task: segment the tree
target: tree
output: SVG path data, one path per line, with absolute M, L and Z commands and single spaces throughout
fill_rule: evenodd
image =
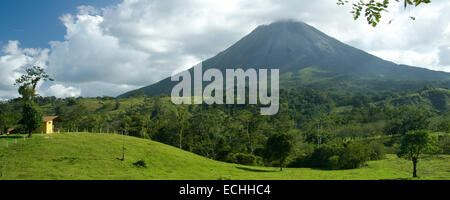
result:
M 3 110 L 0 106 L 0 134 L 5 133 L 7 132 L 8 128 L 13 128 L 16 123 L 16 122 L 20 120 L 20 115 L 6 108 L 3 108 Z
M 32 137 L 32 131 L 41 126 L 42 120 L 42 115 L 38 109 L 36 104 L 34 103 L 34 99 L 36 95 L 36 88 L 40 80 L 49 81 L 54 81 L 44 70 L 44 69 L 38 66 L 34 66 L 26 69 L 26 73 L 19 78 L 15 80 L 15 84 L 13 85 L 18 85 L 19 87 L 18 91 L 21 96 L 22 94 L 23 108 L 23 117 L 21 121 L 28 133 L 28 137 Z
M 22 112 L 22 119 L 21 124 L 23 124 L 28 134 L 28 138 L 32 136 L 32 131 L 36 130 L 38 128 L 42 125 L 42 115 L 37 106 L 34 102 L 31 101 L 24 104 Z
M 178 105 L 177 108 L 176 116 L 177 118 L 178 131 L 179 139 L 179 148 L 182 149 L 183 133 L 184 129 L 186 125 L 187 121 L 186 122 L 187 109 L 185 105 Z
M 280 169 L 281 172 L 282 170 L 283 165 L 284 167 L 285 162 L 291 151 L 293 146 L 291 142 L 293 138 L 292 137 L 291 135 L 283 134 L 273 134 L 268 140 L 265 148 L 265 152 L 264 156 L 267 160 L 272 161 L 279 161 Z
M 395 119 L 390 122 L 387 127 L 385 131 L 389 134 L 399 134 L 403 135 L 412 130 L 421 130 L 429 128 L 431 113 L 423 108 L 405 106 L 401 108 L 399 114 L 398 112 L 399 119 Z
M 295 127 L 295 121 L 293 120 L 292 119 L 291 115 L 284 113 L 279 113 L 275 119 L 275 123 L 274 126 L 275 126 L 277 130 L 276 131 L 280 133 L 285 133 L 289 131 L 291 129 Z
M 243 110 L 238 114 L 237 119 L 242 123 L 245 130 L 244 131 L 246 135 L 248 140 L 249 151 L 252 155 L 254 150 L 253 145 L 250 127 L 253 118 L 251 112 L 247 110 Z
M 193 152 L 207 157 L 209 158 L 213 158 L 217 156 L 215 147 L 223 134 L 226 128 L 224 122 L 225 122 L 224 113 L 218 109 L 214 108 L 205 109 L 201 106 L 199 106 L 192 112 L 193 114 L 189 121 L 191 122 L 191 127 L 189 131 L 192 143 L 192 147 Z
M 382 12 L 388 12 L 389 5 L 392 0 L 359 0 L 353 4 L 352 2 L 353 8 L 351 12 L 355 21 L 360 17 L 362 11 L 364 12 L 367 22 L 375 28 L 380 21 Z M 422 3 L 430 3 L 430 0 L 403 0 L 403 7 L 405 8 L 409 6 L 413 5 L 417 7 Z M 347 0 L 338 0 L 337 3 L 339 5 L 344 5 L 350 2 Z M 415 18 L 411 16 L 410 18 L 415 21 Z M 400 3 L 400 0 L 394 0 L 399 3 Z
M 399 157 L 404 158 L 408 160 L 411 160 L 413 164 L 413 177 L 417 177 L 417 164 L 421 155 L 425 152 L 430 150 L 433 149 L 431 137 L 429 135 L 427 131 L 421 130 L 417 130 L 415 131 L 411 131 L 405 134 L 402 138 L 401 144 L 400 151 L 398 154 Z
M 339 157 L 339 162 L 340 168 L 345 169 L 352 169 L 357 168 L 363 165 L 366 161 L 370 160 L 370 157 L 371 149 L 369 149 L 367 145 L 356 142 L 352 142 L 344 146 L 343 151 Z
M 128 132 L 130 129 L 131 123 L 132 125 L 132 120 L 130 116 L 124 116 L 120 121 L 120 125 L 119 130 L 123 132 Z
M 15 80 L 15 84 L 13 85 L 19 86 L 19 90 L 18 91 L 22 96 L 22 100 L 26 103 L 30 101 L 33 101 L 35 96 L 36 96 L 36 88 L 40 80 L 48 81 L 52 81 L 55 79 L 50 78 L 50 77 L 44 70 L 44 69 L 38 66 L 33 66 L 24 70 L 27 72 L 19 78 Z
M 78 104 L 74 106 L 69 110 L 60 114 L 60 117 L 61 115 L 63 119 L 65 119 L 67 127 L 73 131 L 73 132 L 78 131 L 82 124 L 81 123 L 83 119 L 83 117 L 87 110 L 86 106 L 83 104 Z

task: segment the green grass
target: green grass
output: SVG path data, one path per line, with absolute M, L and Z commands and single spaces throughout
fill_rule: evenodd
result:
M 246 166 L 215 161 L 167 145 L 152 141 L 133 137 L 123 137 L 119 135 L 83 133 L 73 133 L 69 134 L 37 135 L 25 141 L 21 140 L 16 144 L 10 145 L 7 149 L 4 144 L 7 140 L 11 142 L 11 138 L 0 138 L 0 179 L 6 180 L 13 179 L 155 179 L 159 180 L 176 179 L 269 179 L 402 179 L 411 179 L 411 163 L 398 158 L 394 155 L 389 155 L 384 160 L 368 162 L 366 166 L 360 169 L 344 170 L 324 170 L 305 168 L 291 168 L 285 169 L 281 172 L 276 168 Z M 419 179 L 450 179 L 450 155 L 441 155 L 427 158 L 420 161 L 418 168 Z M 136 166 L 132 164 L 140 160 L 145 160 L 147 168 Z M 126 147 L 125 160 L 121 161 L 123 140 Z

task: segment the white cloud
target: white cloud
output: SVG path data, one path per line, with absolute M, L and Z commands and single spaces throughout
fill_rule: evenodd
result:
M 39 66 L 48 69 L 47 65 L 49 49 L 37 49 L 27 48 L 23 49 L 19 47 L 19 41 L 9 41 L 7 45 L 3 48 L 2 52 L 4 55 L 0 57 L 0 99 L 6 99 L 19 96 L 17 91 L 17 87 L 14 84 L 15 80 L 21 76 L 24 72 L 24 67 L 35 66 Z M 66 87 L 61 84 L 49 85 L 51 86 L 47 89 L 44 88 L 42 82 L 37 86 L 38 94 L 45 96 L 55 96 L 59 97 L 76 96 L 80 95 L 81 91 L 72 87 Z
M 45 92 L 46 96 L 54 96 L 59 98 L 72 97 L 80 96 L 81 92 L 81 90 L 70 86 L 68 87 L 65 86 L 60 84 L 55 84 L 51 86 Z
M 21 76 L 23 70 L 23 66 L 29 65 L 33 65 L 44 66 L 47 59 L 48 49 L 23 49 L 19 48 L 19 41 L 9 41 L 2 51 L 5 55 L 0 57 L 0 68 L 2 72 L 0 75 L 0 89 L 9 89 L 13 88 L 14 81 Z
M 32 48 L 20 49 L 18 41 L 9 41 L 7 45 L 4 46 L 2 52 L 4 55 L 0 57 L 0 98 L 4 98 L 17 97 L 16 87 L 14 87 L 14 81 L 18 78 L 23 74 L 25 66 L 35 65 L 45 67 L 46 62 L 48 58 L 49 49 L 30 49 Z
M 120 45 L 117 38 L 104 34 L 99 25 L 104 19 L 100 16 L 95 16 L 79 14 L 78 16 L 66 15 L 61 18 L 67 29 L 66 41 L 60 42 L 50 42 L 52 50 L 49 57 L 49 72 L 53 74 L 57 80 L 63 80 L 67 82 L 77 82 L 102 81 L 115 83 L 126 82 L 136 82 L 136 79 L 130 79 L 135 74 L 142 73 L 149 74 L 154 70 L 145 67 L 149 58 L 147 53 L 126 47 Z
M 444 45 L 439 47 L 439 64 L 442 66 L 450 66 L 450 45 Z M 450 72 L 450 67 L 446 70 L 449 70 Z
M 110 83 L 98 81 L 93 81 L 95 82 L 91 82 L 81 83 L 71 84 L 72 87 L 78 88 L 82 91 L 82 95 L 85 96 L 95 97 L 100 96 L 115 96 L 137 88 L 138 87 L 137 85 L 125 84 L 120 84 Z
M 445 50 L 444 46 L 450 44 L 450 13 L 446 11 L 450 10 L 450 1 L 438 0 L 428 4 L 423 4 L 416 8 L 404 9 L 401 4 L 394 4 L 389 13 L 385 13 L 382 22 L 375 28 L 365 25 L 359 25 L 343 23 L 341 27 L 333 27 L 333 32 L 335 37 L 356 47 L 369 52 L 384 59 L 398 63 L 427 68 L 434 70 L 445 71 L 450 72 L 450 63 L 446 63 L 445 59 L 449 57 L 450 53 Z M 409 16 L 414 16 L 417 20 L 411 20 Z M 391 24 L 387 22 L 393 20 Z M 362 18 L 361 22 L 365 22 Z
M 431 4 L 405 11 L 400 4 L 395 4 L 391 11 L 385 15 L 384 20 L 377 28 L 370 27 L 364 20 L 354 21 L 348 12 L 350 7 L 338 7 L 334 1 L 327 0 L 311 1 L 307 3 L 296 0 L 277 1 L 273 0 L 259 0 L 250 2 L 242 0 L 220 1 L 198 0 L 189 1 L 179 0 L 158 1 L 138 0 L 126 0 L 118 5 L 103 9 L 103 13 L 95 17 L 100 17 L 102 21 L 96 24 L 95 30 L 100 30 L 104 36 L 116 38 L 117 46 L 122 49 L 131 49 L 148 55 L 148 59 L 133 65 L 138 74 L 130 74 L 126 76 L 129 80 L 121 80 L 113 83 L 140 85 L 147 85 L 168 76 L 174 71 L 188 68 L 201 61 L 217 54 L 247 34 L 258 25 L 267 24 L 280 19 L 295 19 L 304 21 L 313 25 L 336 38 L 386 59 L 405 64 L 449 71 L 449 67 L 440 65 L 438 53 L 438 48 L 442 43 L 450 41 L 450 37 L 446 39 L 442 37 L 449 25 L 449 13 L 444 11 L 450 8 L 450 3 L 443 1 L 435 1 Z M 410 14 L 415 16 L 418 20 L 413 21 L 409 18 Z M 115 72 L 116 68 L 110 67 L 109 73 L 104 75 Z M 392 25 L 386 22 L 393 19 Z M 97 49 L 94 44 L 91 49 Z M 111 78 L 117 77 L 114 73 Z M 92 78 L 99 77 L 95 74 Z
M 384 51 L 382 50 L 371 52 L 372 54 L 397 63 L 414 66 L 428 66 L 429 69 L 441 71 L 445 71 L 450 72 L 450 68 L 441 65 L 441 59 L 439 55 L 439 50 L 425 51 L 420 51 L 408 50 L 404 51 L 386 50 Z

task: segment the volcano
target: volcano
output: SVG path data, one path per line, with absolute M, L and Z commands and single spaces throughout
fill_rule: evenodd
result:
M 203 70 L 214 68 L 222 70 L 229 68 L 258 68 L 271 69 L 276 68 L 280 70 L 280 88 L 313 88 L 322 90 L 337 91 L 365 92 L 370 91 L 399 91 L 420 89 L 425 86 L 430 85 L 441 87 L 450 87 L 450 73 L 430 70 L 423 68 L 398 64 L 384 60 L 359 49 L 355 48 L 327 35 L 313 27 L 303 22 L 293 21 L 281 21 L 266 25 L 261 25 L 230 47 L 213 57 L 202 62 Z M 154 84 L 121 95 L 118 97 L 129 97 L 137 94 L 156 95 L 170 94 L 171 90 L 176 83 L 171 81 L 169 77 Z

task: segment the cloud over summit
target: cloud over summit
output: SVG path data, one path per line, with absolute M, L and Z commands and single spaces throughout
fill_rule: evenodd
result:
M 20 49 L 18 41 L 11 41 L 4 46 L 0 59 L 0 98 L 10 98 L 17 93 L 12 85 L 13 81 L 22 73 L 21 68 L 29 64 L 38 63 L 45 66 L 47 70 L 57 81 L 53 83 L 42 84 L 40 90 L 43 95 L 54 95 L 60 97 L 81 95 L 86 96 L 116 95 L 132 89 L 153 83 L 171 75 L 173 71 L 186 69 L 220 52 L 247 34 L 259 25 L 283 19 L 301 20 L 342 41 L 380 57 L 394 62 L 450 72 L 450 49 L 450 12 L 450 2 L 441 0 L 406 11 L 400 8 L 394 8 L 383 17 L 384 21 L 376 28 L 372 28 L 363 20 L 354 21 L 347 7 L 340 7 L 332 0 L 303 1 L 293 0 L 280 1 L 270 0 L 258 0 L 252 1 L 236 0 L 224 1 L 194 0 L 190 1 L 180 0 L 154 1 L 150 0 L 125 0 L 119 4 L 103 8 L 95 8 L 88 5 L 79 7 L 77 13 L 61 15 L 60 19 L 67 30 L 63 41 L 50 41 L 50 49 Z M 409 20 L 409 15 L 416 17 L 415 21 Z M 394 18 L 392 25 L 386 22 Z

